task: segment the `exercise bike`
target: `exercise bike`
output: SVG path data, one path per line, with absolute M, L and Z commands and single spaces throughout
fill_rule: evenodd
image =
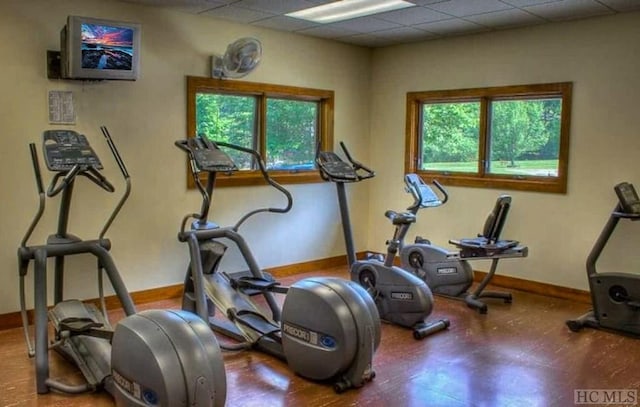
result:
M 202 135 L 175 142 L 176 146 L 188 154 L 193 181 L 202 197 L 201 212 L 186 215 L 182 221 L 178 238 L 189 245 L 190 264 L 185 277 L 185 285 L 182 305 L 183 309 L 197 313 L 217 333 L 237 341 L 229 345 L 223 342 L 220 346 L 226 350 L 256 349 L 285 361 L 294 372 L 307 379 L 332 382 L 334 390 L 339 393 L 353 387 L 360 387 L 375 377 L 371 361 L 380 341 L 380 321 L 375 305 L 364 289 L 353 283 L 338 278 L 320 277 L 302 279 L 288 288 L 271 279 L 265 277 L 239 229 L 250 218 L 262 212 L 285 213 L 292 208 L 292 195 L 269 176 L 260 155 L 254 150 L 223 142 L 214 142 Z M 217 173 L 234 173 L 238 168 L 222 147 L 250 155 L 266 183 L 281 193 L 288 203 L 284 207 L 255 209 L 244 216 L 233 226 L 221 227 L 208 219 Z M 238 248 L 249 269 L 250 275 L 239 277 L 217 270 L 227 248 L 221 240 L 230 241 Z M 281 309 L 276 301 L 274 294 L 285 294 L 284 302 Z M 201 182 L 200 174 L 206 174 L 206 186 Z M 255 296 L 261 297 L 261 301 L 254 300 Z M 189 229 L 186 224 L 193 219 Z
M 592 302 L 593 309 L 576 319 L 566 321 L 567 325 L 572 332 L 580 331 L 584 327 L 609 330 L 614 332 L 636 337 L 640 337 L 640 275 L 620 272 L 597 272 L 596 263 L 621 218 L 633 221 L 640 220 L 640 200 L 633 185 L 626 182 L 622 182 L 614 187 L 618 201 L 605 226 L 596 241 L 587 259 L 586 267 Z
M 39 207 L 18 249 L 21 315 L 29 357 L 35 357 L 36 391 L 43 395 L 51 390 L 73 394 L 104 389 L 114 397 L 118 406 L 190 405 L 223 406 L 226 398 L 226 377 L 221 353 L 216 338 L 198 317 L 185 311 L 152 310 L 138 313 L 109 252 L 112 243 L 104 236 L 129 196 L 131 185 L 127 170 L 106 128 L 101 127 L 103 134 L 126 182 L 126 189 L 96 240 L 83 240 L 67 231 L 73 190 L 79 178 L 85 178 L 107 192 L 114 192 L 114 186 L 101 174 L 102 164 L 86 137 L 71 130 L 47 130 L 43 136 L 43 149 L 48 169 L 55 173 L 45 194 L 35 143 L 29 144 L 39 197 Z M 100 309 L 91 303 L 62 298 L 66 257 L 83 254 L 93 255 L 97 261 Z M 44 212 L 46 197 L 59 196 L 60 200 L 57 231 L 42 245 L 27 245 Z M 81 384 L 70 384 L 50 377 L 49 349 L 54 349 L 78 367 L 86 381 Z M 127 316 L 113 329 L 107 318 L 102 278 L 104 272 L 107 276 Z M 34 263 L 34 305 L 35 349 L 28 329 L 25 281 L 31 261 Z M 55 304 L 47 314 L 47 260 L 54 258 L 54 294 Z M 54 340 L 49 344 L 49 319 L 54 327 Z
M 501 239 L 501 235 L 511 203 L 511 197 L 507 195 L 500 195 L 485 222 L 482 232 L 476 237 L 448 241 L 459 249 L 456 253 L 434 245 L 428 240 L 418 236 L 413 244 L 406 244 L 401 239 L 400 246 L 400 258 L 402 267 L 424 280 L 435 294 L 455 299 L 464 300 L 467 306 L 483 314 L 488 313 L 488 306 L 481 298 L 501 299 L 506 303 L 512 302 L 512 294 L 507 292 L 484 291 L 494 276 L 500 259 L 527 257 L 528 247 L 520 245 L 518 241 Z M 407 210 L 415 216 L 420 209 L 437 207 L 447 203 L 448 194 L 441 184 L 434 179 L 433 184 L 443 197 L 441 198 L 415 173 L 405 175 L 406 190 L 414 197 L 414 202 Z M 492 260 L 490 270 L 472 293 L 469 290 L 474 280 L 473 270 L 468 260 L 488 260 Z
M 364 287 L 374 300 L 382 320 L 404 327 L 412 329 L 414 338 L 418 340 L 448 328 L 451 323 L 446 319 L 430 322 L 424 321 L 433 310 L 433 297 L 430 289 L 424 282 L 405 270 L 394 265 L 394 260 L 401 242 L 411 223 L 415 222 L 415 215 L 407 212 L 399 213 L 389 210 L 384 214 L 395 227 L 394 237 L 387 242 L 387 254 L 381 258 L 373 256 L 364 260 L 357 261 L 354 245 L 345 188 L 346 183 L 358 182 L 374 177 L 375 173 L 364 165 L 352 159 L 345 145 L 341 142 L 341 146 L 348 163 L 334 152 L 317 150 L 316 163 L 322 178 L 336 184 L 337 191 L 351 280 Z

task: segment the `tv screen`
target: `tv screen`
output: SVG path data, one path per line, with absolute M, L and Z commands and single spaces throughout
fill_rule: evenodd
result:
M 61 34 L 62 49 L 61 54 L 63 68 L 62 71 L 63 77 L 73 79 L 97 79 L 137 80 L 139 72 L 140 46 L 140 24 L 76 16 L 69 16 L 66 25 Z

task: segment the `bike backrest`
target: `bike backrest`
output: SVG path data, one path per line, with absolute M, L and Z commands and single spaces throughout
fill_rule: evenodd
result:
M 507 195 L 500 195 L 497 199 L 493 209 L 489 214 L 485 222 L 481 238 L 482 237 L 486 238 L 490 242 L 494 242 L 499 241 L 502 230 L 504 226 L 511 203 L 511 197 Z

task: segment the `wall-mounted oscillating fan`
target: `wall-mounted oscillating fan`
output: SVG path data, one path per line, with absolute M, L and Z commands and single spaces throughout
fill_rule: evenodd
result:
M 211 76 L 215 78 L 239 78 L 245 76 L 257 67 L 261 59 L 262 51 L 262 47 L 260 41 L 254 38 L 240 38 L 229 45 L 223 56 L 216 55 L 212 56 L 211 62 L 212 66 Z

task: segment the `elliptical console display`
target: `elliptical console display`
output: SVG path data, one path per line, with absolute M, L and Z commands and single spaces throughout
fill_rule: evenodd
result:
M 43 135 L 43 147 L 47 168 L 51 171 L 55 171 L 59 172 L 71 170 L 76 165 L 84 167 L 92 167 L 98 170 L 103 168 L 99 159 L 85 136 L 72 130 L 46 130 Z

